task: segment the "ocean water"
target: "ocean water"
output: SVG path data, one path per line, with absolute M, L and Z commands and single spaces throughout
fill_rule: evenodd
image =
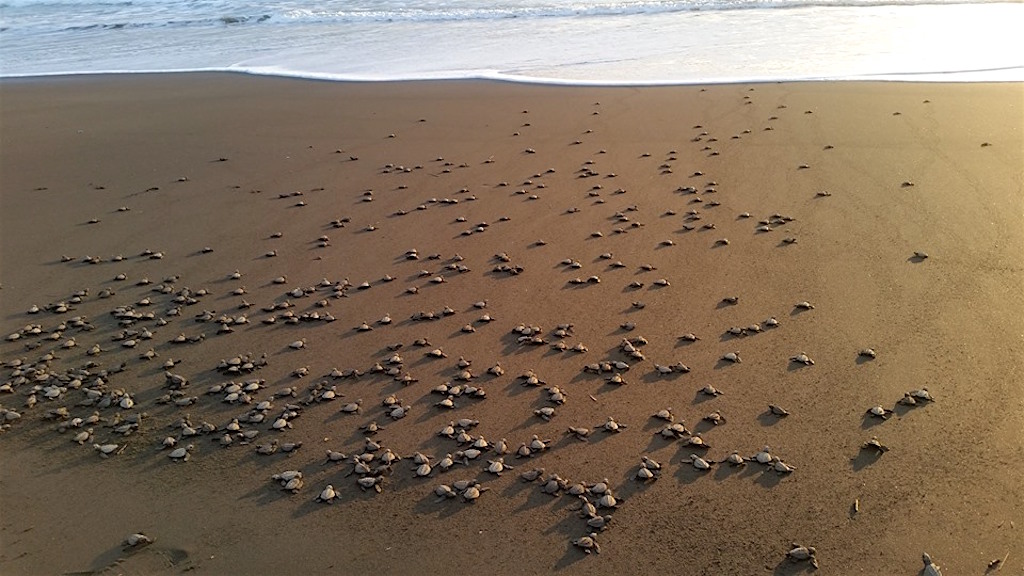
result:
M 822 79 L 883 79 L 929 81 L 1024 81 L 1024 3 L 929 0 L 325 0 L 236 1 L 222 0 L 0 0 L 0 77 L 78 73 L 218 70 L 342 80 L 366 80 L 483 78 L 573 84 L 655 84 Z

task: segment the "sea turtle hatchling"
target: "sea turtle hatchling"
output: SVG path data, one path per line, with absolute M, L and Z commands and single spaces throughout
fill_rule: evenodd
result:
M 769 404 L 768 409 L 771 414 L 778 417 L 785 417 L 790 415 L 790 412 L 780 406 L 773 404 Z
M 484 470 L 501 477 L 502 472 L 507 469 L 513 469 L 514 467 L 510 465 L 504 463 L 504 459 L 502 457 L 496 458 L 498 459 L 488 461 L 488 465 Z
M 750 459 L 762 464 L 766 465 L 772 463 L 773 457 L 770 451 L 770 446 L 765 446 Z
M 883 419 L 883 420 L 887 419 L 894 413 L 893 410 L 887 409 L 879 405 L 880 406 L 874 406 L 868 409 L 865 413 L 871 416 Z
M 922 572 L 924 576 L 943 576 L 939 566 L 935 564 L 930 555 L 925 551 L 922 555 L 922 561 L 924 565 Z
M 711 463 L 706 460 L 695 454 L 690 454 L 690 459 L 692 464 L 695 469 L 702 471 L 707 471 L 711 469 Z
M 641 465 L 638 470 L 635 476 L 636 480 L 643 482 L 656 480 L 658 476 L 655 471 L 653 471 L 645 466 Z
M 814 365 L 814 360 L 809 357 L 806 353 L 802 352 L 789 358 L 789 362 L 802 364 L 806 366 Z
M 816 307 L 808 301 L 801 301 L 794 305 L 795 308 L 801 310 L 812 310 Z
M 382 493 L 382 485 L 384 480 L 384 476 L 363 476 L 357 479 L 357 484 L 364 490 L 373 489 L 378 493 Z
M 923 388 L 909 391 L 907 395 L 913 398 L 919 402 L 923 401 L 926 402 L 934 402 L 934 397 L 930 393 L 927 388 Z
M 668 407 L 660 410 L 657 412 L 651 415 L 651 417 L 663 420 L 669 422 L 674 422 L 674 416 L 672 412 L 672 408 Z
M 723 392 L 716 388 L 712 385 L 708 384 L 701 389 L 701 393 L 705 395 L 712 396 L 718 396 L 724 394 Z
M 710 413 L 703 417 L 703 420 L 717 426 L 725 423 L 726 419 L 719 411 L 715 411 Z
M 872 450 L 878 455 L 884 454 L 885 452 L 889 451 L 889 447 L 881 443 L 877 437 L 878 436 L 874 436 L 860 446 L 862 450 Z
M 729 352 L 725 354 L 721 357 L 721 360 L 732 363 L 741 363 L 742 361 L 738 351 L 732 351 L 734 352 Z
M 591 433 L 591 429 L 583 427 L 577 427 L 569 426 L 565 434 L 569 434 L 573 436 L 578 440 L 582 441 L 586 441 Z
M 142 533 L 133 533 L 126 537 L 123 545 L 129 548 L 134 548 L 144 546 L 153 543 L 154 540 L 148 536 Z
M 877 355 L 876 351 L 871 348 L 864 348 L 859 351 L 858 354 L 859 357 L 869 359 L 875 359 Z
M 471 502 L 477 500 L 481 495 L 481 494 L 490 489 L 481 486 L 479 482 L 474 482 L 460 492 L 464 502 Z
M 549 422 L 551 418 L 555 416 L 555 408 L 550 406 L 545 406 L 534 411 L 534 414 L 539 417 Z
M 728 455 L 722 462 L 727 463 L 732 466 L 741 466 L 745 464 L 748 460 L 748 459 L 740 455 L 738 451 L 734 451 Z
M 816 558 L 816 551 L 814 547 L 804 546 L 794 543 L 793 543 L 790 550 L 786 553 L 786 557 L 793 562 L 809 562 L 815 569 L 818 568 L 818 562 Z
M 602 429 L 607 432 L 618 433 L 624 431 L 628 426 L 621 424 L 615 420 L 613 416 L 609 416 L 604 423 L 599 425 L 594 428 L 597 429 Z
M 774 471 L 781 475 L 790 473 L 794 472 L 796 468 L 784 462 L 778 457 L 772 457 L 771 461 L 771 465 Z
M 571 544 L 576 547 L 581 549 L 584 553 L 589 554 L 593 553 L 598 554 L 600 553 L 600 546 L 596 539 L 597 537 L 597 533 L 592 531 L 589 535 L 578 538 L 571 541 Z
M 93 448 L 98 452 L 101 457 L 106 458 L 113 454 L 118 454 L 125 448 L 120 445 L 112 443 L 108 443 L 106 444 L 94 444 Z
M 314 501 L 318 502 L 329 503 L 327 504 L 333 503 L 334 499 L 338 497 L 339 495 L 331 484 L 329 484 L 315 497 Z
M 524 472 L 520 474 L 520 479 L 526 482 L 533 482 L 537 480 L 543 476 L 545 472 L 545 468 L 535 468 L 528 471 Z
M 172 452 L 168 453 L 168 457 L 172 460 L 180 462 L 188 461 L 190 458 L 190 453 L 194 450 L 195 446 L 192 444 L 187 445 L 187 446 L 174 449 Z
M 453 490 L 451 486 L 444 484 L 436 486 L 434 490 L 434 494 L 439 497 L 438 502 L 458 496 L 458 493 Z

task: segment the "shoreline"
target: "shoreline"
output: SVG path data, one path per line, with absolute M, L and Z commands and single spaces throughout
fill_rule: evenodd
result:
M 0 511 L 0 567 L 4 574 L 71 573 L 179 574 L 474 573 L 627 574 L 640 565 L 664 573 L 796 575 L 808 566 L 785 559 L 792 541 L 816 547 L 823 573 L 916 574 L 926 551 L 950 574 L 978 573 L 1009 551 L 1005 574 L 1022 567 L 1024 394 L 1018 385 L 1024 375 L 1024 103 L 1017 83 L 814 82 L 627 87 L 571 87 L 483 81 L 330 82 L 212 73 L 51 77 L 0 83 L 0 207 L 0 337 L 39 323 L 42 334 L 0 341 L 2 407 L 22 414 L 0 437 Z M 410 462 L 415 451 L 435 458 L 467 448 L 437 432 L 459 417 L 481 421 L 467 433 L 516 448 L 536 434 L 553 446 L 530 457 L 504 456 L 514 469 L 499 476 L 483 470 L 496 453 L 418 479 Z M 589 531 L 572 495 L 551 496 L 518 475 L 535 467 L 587 485 L 607 479 L 623 503 L 599 538 L 602 553 L 586 555 L 570 543 Z M 73 386 L 26 409 L 32 386 L 14 374 L 18 360 L 63 378 L 93 361 L 109 372 L 103 388 L 132 394 L 131 409 L 79 406 L 86 394 Z M 326 449 L 353 455 L 366 450 L 363 427 L 373 421 L 386 428 L 370 438 L 402 456 L 379 493 L 358 488 L 350 465 L 325 461 Z M 109 420 L 145 413 L 140 429 L 124 437 L 102 422 L 82 447 L 44 415 L 60 405 L 84 419 L 96 408 Z M 460 376 L 459 357 L 472 361 L 470 385 L 486 388 L 486 400 L 460 395 L 448 411 L 432 388 Z M 662 438 L 654 413 L 667 407 L 711 448 Z M 487 489 L 474 504 L 434 496 L 436 485 L 474 477 Z M 796 470 L 788 475 L 753 462 L 733 468 L 723 461 L 733 450 L 750 457 L 765 446 Z M 231 403 L 210 387 L 251 377 L 265 380 L 250 404 Z M 221 359 L 266 353 L 269 364 L 253 374 L 233 376 L 214 369 Z M 627 361 L 623 386 L 581 368 L 604 361 Z M 160 443 L 168 435 L 195 447 L 188 462 L 172 463 Z M 164 370 L 187 377 L 185 407 L 160 402 L 172 391 Z M 304 472 L 305 486 L 295 495 L 269 478 L 292 468 Z M 566 393 L 564 405 L 517 377 L 529 371 Z M 636 482 L 641 455 L 661 461 L 660 480 Z M 127 327 L 109 313 L 118 305 L 155 315 Z M 177 438 L 185 417 L 215 426 L 217 433 Z M 408 385 L 374 372 L 398 353 Z M 546 345 L 521 345 L 518 324 L 541 326 Z M 124 551 L 120 541 L 138 530 L 157 540 L 149 547 Z M 898 400 L 925 387 L 937 401 L 911 409 Z M 394 393 L 412 410 L 395 420 L 381 402 Z M 621 340 L 644 336 L 643 361 L 625 355 Z M 156 334 L 129 349 L 120 331 L 144 328 Z M 125 443 L 124 453 L 101 459 L 91 443 Z M 256 453 L 257 444 L 303 443 L 295 452 Z M 557 350 L 556 326 L 574 324 L 562 341 L 587 351 Z M 45 310 L 89 290 L 67 315 Z M 227 432 L 233 418 L 258 435 L 251 441 Z M 288 321 L 285 314 L 330 314 L 335 321 Z M 892 449 L 879 456 L 861 447 L 874 435 Z M 340 493 L 332 505 L 313 501 L 329 483 Z M 693 468 L 691 452 L 716 461 L 706 473 Z M 246 421 L 264 399 L 272 402 L 262 423 Z M 565 434 L 570 425 L 592 429 L 587 442 Z M 95 329 L 58 328 L 81 314 Z M 865 415 L 876 404 L 895 412 L 885 421 Z M 609 415 L 629 427 L 617 434 L 602 429 Z M 275 432 L 270 423 L 291 410 L 290 428 Z M 247 318 L 221 333 L 220 315 Z M 533 415 L 543 407 L 557 407 L 550 422 Z M 197 298 L 192 305 L 174 301 L 184 288 Z M 522 273 L 501 272 L 503 253 Z M 344 398 L 317 401 L 332 385 Z M 720 426 L 703 419 L 714 411 L 727 418 Z M 679 361 L 691 371 L 661 373 Z M 815 364 L 786 361 L 802 352 Z M 412 320 L 425 310 L 440 320 Z M 721 360 L 738 350 L 742 364 Z M 360 399 L 357 414 L 341 410 Z
M 935 72 L 875 73 L 852 76 L 792 78 L 741 78 L 721 80 L 665 81 L 634 82 L 626 81 L 586 81 L 526 76 L 498 73 L 459 77 L 443 77 L 417 76 L 393 78 L 356 77 L 337 74 L 221 68 L 150 70 L 121 70 L 4 75 L 0 72 L 0 83 L 65 78 L 207 74 L 222 74 L 248 76 L 263 78 L 281 78 L 313 82 L 382 84 L 428 82 L 490 82 L 539 86 L 557 86 L 583 88 L 645 88 L 735 85 L 755 85 L 809 83 L 851 83 L 964 84 L 1024 84 L 1024 66 L 1007 67 Z M 971 74 L 1016 70 L 1020 77 L 972 79 Z

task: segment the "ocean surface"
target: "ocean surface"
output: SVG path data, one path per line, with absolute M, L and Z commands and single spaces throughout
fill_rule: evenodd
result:
M 931 0 L 291 0 L 269 1 L 187 0 L 0 0 L 0 77 L 78 73 L 219 70 L 340 80 L 376 80 L 481 78 L 573 84 L 658 84 L 822 79 L 873 79 L 927 81 L 1024 81 L 1024 3 Z

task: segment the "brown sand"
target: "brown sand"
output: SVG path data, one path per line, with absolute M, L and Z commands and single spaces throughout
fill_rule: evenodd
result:
M 102 414 L 147 412 L 141 430 L 125 438 L 98 424 L 94 441 L 127 443 L 126 451 L 107 460 L 55 430 L 45 411 L 64 404 L 84 418 L 81 389 L 25 410 L 31 383 L 17 384 L 0 402 L 23 415 L 0 438 L 0 574 L 102 574 L 547 573 L 791 574 L 808 568 L 784 560 L 792 541 L 816 547 L 823 574 L 916 574 L 925 550 L 950 574 L 983 574 L 988 562 L 1009 553 L 1002 573 L 1024 574 L 1024 194 L 1021 84 L 806 83 L 645 88 L 570 88 L 475 82 L 345 84 L 197 74 L 7 80 L 0 84 L 0 271 L 3 336 L 33 322 L 47 335 L 70 316 L 86 315 L 97 329 L 0 343 L 0 359 L 33 362 L 54 348 L 53 374 L 96 361 L 92 372 L 128 363 L 107 385 L 133 393 L 137 407 Z M 202 392 L 229 378 L 213 370 L 221 358 L 266 352 L 270 365 L 248 377 L 267 380 L 256 402 L 287 386 L 299 386 L 298 401 L 333 368 L 369 370 L 396 341 L 417 384 L 405 387 L 380 374 L 332 381 L 344 399 L 307 406 L 286 433 L 261 424 L 254 444 L 218 447 L 220 433 L 197 437 L 190 462 L 173 464 L 158 445 L 181 415 L 222 426 L 252 409 Z M 482 471 L 485 459 L 419 480 L 409 471 L 414 450 L 438 457 L 459 447 L 436 434 L 451 418 L 479 418 L 473 433 L 517 446 L 535 434 L 554 440 L 553 450 L 531 459 L 505 458 L 517 468 L 499 478 Z M 585 556 L 569 542 L 587 532 L 572 496 L 551 497 L 517 475 L 538 465 L 574 482 L 608 479 L 624 502 L 599 540 L 602 554 Z M 733 450 L 749 456 L 765 445 L 797 471 L 783 477 L 756 463 L 697 472 L 684 441 L 661 440 L 651 413 L 669 406 L 712 446 L 706 457 L 720 461 Z M 361 451 L 360 424 L 386 424 L 376 439 L 403 457 L 378 494 L 359 490 L 347 464 L 322 465 L 325 450 Z M 263 307 L 324 279 L 373 285 L 330 300 L 330 290 L 292 300 L 295 312 L 328 311 L 337 321 L 265 325 Z M 167 326 L 140 322 L 157 335 L 130 351 L 111 339 L 120 329 L 108 311 L 147 298 Z M 457 398 L 455 411 L 442 411 L 430 389 L 454 376 L 458 356 L 469 358 L 488 399 Z M 623 359 L 618 342 L 642 334 L 649 342 L 619 388 L 580 370 L 587 363 Z M 511 329 L 520 323 L 540 325 L 548 338 L 558 323 L 576 325 L 568 344 L 585 343 L 587 354 L 518 345 Z M 199 402 L 186 408 L 161 405 L 163 361 L 173 356 Z M 569 394 L 550 424 L 531 413 L 547 403 L 543 389 L 523 387 L 515 377 L 529 369 Z M 476 503 L 435 502 L 435 485 L 475 477 L 489 488 Z M 174 295 L 151 291 L 170 274 L 181 277 L 172 287 L 210 290 L 178 317 L 166 316 Z M 585 444 L 563 434 L 568 425 L 594 427 L 609 415 L 630 427 L 619 435 L 598 432 Z M 230 335 L 192 319 L 203 311 L 252 317 Z M 66 301 L 80 288 L 90 293 L 71 313 L 27 315 L 28 307 Z M 645 453 L 666 467 L 659 481 L 643 486 L 632 479 Z M 304 442 L 298 453 L 256 456 L 253 446 L 273 439 Z M 306 486 L 294 496 L 269 478 L 289 468 L 303 471 Z M 781 326 L 748 337 L 724 337 L 725 330 L 773 317 Z M 392 423 L 379 404 L 393 392 L 413 407 L 408 417 Z M 905 392 L 926 386 L 938 401 L 912 409 L 895 405 Z M 138 530 L 157 542 L 132 554 L 118 544 Z M 501 251 L 525 270 L 515 277 L 491 272 Z M 439 321 L 411 322 L 411 314 L 449 307 L 456 313 Z M 875 434 L 892 449 L 876 459 L 859 447 Z M 411 343 L 422 336 L 450 356 L 431 360 Z M 682 361 L 693 371 L 663 378 L 653 367 Z M 768 232 L 754 231 L 773 212 L 794 218 Z M 340 492 L 332 506 L 312 501 L 328 482 Z M 864 417 L 874 404 L 897 409 L 884 423 Z M 388 314 L 396 321 L 361 334 L 353 328 Z M 363 398 L 361 415 L 340 414 L 341 404 Z M 443 271 L 457 252 L 472 272 Z M 170 344 L 178 334 L 207 336 L 201 344 Z M 786 361 L 802 351 L 816 361 L 806 368 Z M 714 410 L 728 419 L 716 428 L 700 420 Z M 713 400 L 697 392 L 708 383 L 726 392 Z M 416 276 L 423 269 L 446 276 L 444 285 Z M 744 362 L 728 366 L 718 358 L 735 349 Z M 789 418 L 769 416 L 769 402 L 789 409 Z M 593 275 L 602 282 L 574 287 L 567 280 Z M 497 321 L 479 324 L 478 299 Z M 508 373 L 495 378 L 484 371 L 499 360 Z M 857 361 L 863 347 L 877 349 L 877 360 Z M 166 253 L 160 261 L 138 256 L 145 248 Z M 137 356 L 152 346 L 161 356 L 147 363 Z M 483 233 L 459 236 L 479 222 L 490 223 Z M 687 331 L 703 337 L 690 345 L 676 339 Z M 816 309 L 798 314 L 793 304 L 806 300 Z M 558 264 L 567 257 L 581 262 L 577 271 Z M 580 177 L 588 159 L 597 176 Z M 285 410 L 279 398 L 267 422 Z M 626 267 L 610 268 L 605 251 Z M 401 258 L 414 247 L 421 260 Z M 290 377 L 302 365 L 311 376 Z

